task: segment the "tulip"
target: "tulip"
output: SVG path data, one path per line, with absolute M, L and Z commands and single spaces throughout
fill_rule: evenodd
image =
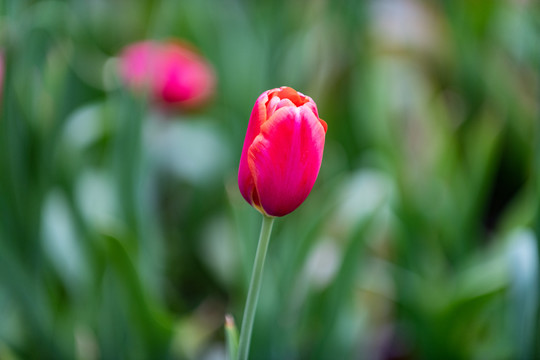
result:
M 163 43 L 151 41 L 145 41 L 132 44 L 125 48 L 120 55 L 120 75 L 127 86 L 137 91 L 147 91 L 151 100 L 166 106 L 174 108 L 192 108 L 200 106 L 209 100 L 214 91 L 216 81 L 214 72 L 209 63 L 190 46 L 184 43 L 172 41 Z
M 308 196 L 318 175 L 322 160 L 327 124 L 319 116 L 315 102 L 309 97 L 289 87 L 282 87 L 264 92 L 257 100 L 252 111 L 240 160 L 238 180 L 240 190 L 245 200 L 263 214 L 269 216 L 283 216 L 295 210 Z
M 283 216 L 295 210 L 308 196 L 314 184 L 321 166 L 327 124 L 319 118 L 316 104 L 311 98 L 300 93 L 289 87 L 281 87 L 264 92 L 257 100 L 251 114 L 240 160 L 238 180 L 240 190 L 245 200 L 262 213 L 263 220 L 247 297 L 238 345 L 238 360 L 247 360 L 256 309 L 262 281 L 264 265 L 274 219 L 279 216 Z M 236 344 L 230 346 L 230 353 L 234 355 L 236 351 Z

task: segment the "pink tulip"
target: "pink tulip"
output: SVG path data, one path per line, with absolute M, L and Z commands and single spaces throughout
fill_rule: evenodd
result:
M 183 43 L 171 41 L 163 43 L 150 41 L 146 41 L 133 44 L 125 48 L 120 57 L 120 74 L 125 83 L 130 87 L 138 91 L 148 91 L 152 100 L 169 107 L 190 108 L 197 107 L 203 104 L 213 95 L 216 81 L 214 72 L 209 63 L 189 46 Z
M 239 188 L 245 200 L 262 213 L 271 216 L 283 216 L 295 210 L 308 196 L 317 178 L 321 165 L 327 125 L 318 115 L 316 104 L 311 98 L 300 93 L 289 87 L 282 87 L 264 92 L 257 100 L 252 111 L 245 139 L 239 166 Z

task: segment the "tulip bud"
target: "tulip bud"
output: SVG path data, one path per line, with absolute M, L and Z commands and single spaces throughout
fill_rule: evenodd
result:
M 308 196 L 314 184 L 320 169 L 327 127 L 326 122 L 319 118 L 316 104 L 311 98 L 300 93 L 289 87 L 282 87 L 264 92 L 257 100 L 251 114 L 240 160 L 238 181 L 240 190 L 245 200 L 262 213 L 271 216 L 283 216 L 295 210 Z
M 207 101 L 213 94 L 216 81 L 214 71 L 208 62 L 188 45 L 172 41 L 165 43 L 147 41 L 133 44 L 125 48 L 120 56 L 120 76 L 129 87 L 137 91 L 148 91 L 151 99 L 168 107 L 189 108 L 198 107 Z

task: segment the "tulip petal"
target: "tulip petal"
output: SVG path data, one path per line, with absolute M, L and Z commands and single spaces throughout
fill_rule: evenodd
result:
M 256 101 L 252 111 L 246 134 L 239 166 L 238 182 L 240 191 L 245 200 L 252 205 L 258 206 L 258 198 L 254 200 L 254 193 L 256 193 L 255 189 L 254 180 L 248 165 L 248 152 L 249 148 L 259 133 L 261 125 L 266 119 L 266 104 L 268 100 L 268 92 L 264 92 Z
M 273 95 L 277 96 L 281 99 L 285 99 L 286 98 L 290 100 L 295 106 L 299 107 L 304 104 L 311 100 L 312 99 L 308 97 L 287 86 L 285 86 L 280 88 L 273 92 Z
M 260 134 L 255 138 L 248 151 L 248 163 L 255 188 L 251 191 L 256 193 L 256 199 L 266 214 L 273 216 L 283 216 L 295 210 L 308 196 L 316 180 L 321 164 L 324 146 L 325 130 L 319 120 L 311 110 L 301 107 L 285 107 L 277 110 L 260 128 Z
M 324 119 L 319 119 L 320 122 L 324 129 L 325 133 L 327 132 L 327 128 L 328 126 L 326 122 L 327 121 L 322 120 Z

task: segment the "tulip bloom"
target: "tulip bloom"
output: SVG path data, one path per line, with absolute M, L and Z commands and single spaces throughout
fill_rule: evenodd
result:
M 314 184 L 320 169 L 327 127 L 326 122 L 319 118 L 316 104 L 311 98 L 300 93 L 289 87 L 282 87 L 264 92 L 257 100 L 251 114 L 240 161 L 238 181 L 240 190 L 245 200 L 262 213 L 269 216 L 283 216 L 295 210 L 308 196 Z
M 128 86 L 138 91 L 148 91 L 151 99 L 168 107 L 191 108 L 199 106 L 206 102 L 213 94 L 216 81 L 214 72 L 209 63 L 189 46 L 183 43 L 171 41 L 165 43 L 146 41 L 133 44 L 125 48 L 120 56 L 120 75 Z

